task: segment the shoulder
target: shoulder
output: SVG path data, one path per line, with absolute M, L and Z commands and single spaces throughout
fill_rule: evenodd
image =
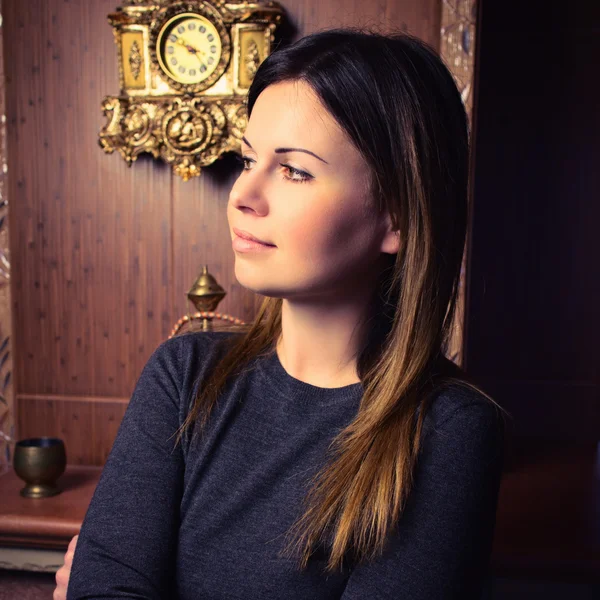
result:
M 224 331 L 194 331 L 171 337 L 159 344 L 154 351 L 150 360 L 159 360 L 177 363 L 180 369 L 185 369 L 185 365 L 200 359 L 208 360 L 222 355 L 230 342 L 234 341 L 240 334 L 236 332 Z
M 209 331 L 205 332 L 204 331 L 189 332 L 166 339 L 155 348 L 143 368 L 143 374 L 154 373 L 168 374 L 178 381 L 189 371 L 196 371 L 211 364 L 223 354 L 228 346 L 228 342 L 232 341 L 240 334 L 236 332 Z
M 501 409 L 483 393 L 465 385 L 453 383 L 438 390 L 433 396 L 423 423 L 423 438 L 428 444 L 443 447 L 450 451 L 485 453 L 493 455 L 501 454 L 504 442 L 504 417 Z
M 145 368 L 155 372 L 159 372 L 163 380 L 167 377 L 172 378 L 181 393 L 188 394 L 200 379 L 204 378 L 208 372 L 226 352 L 230 345 L 240 336 L 240 332 L 224 331 L 193 331 L 171 337 L 159 344 L 152 354 Z
M 437 389 L 433 394 L 426 419 L 431 427 L 438 428 L 454 420 L 473 419 L 495 420 L 501 413 L 501 409 L 482 392 L 465 384 L 452 383 Z

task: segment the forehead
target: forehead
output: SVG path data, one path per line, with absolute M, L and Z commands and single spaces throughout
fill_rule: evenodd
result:
M 256 101 L 246 129 L 246 136 L 256 149 L 255 143 L 262 146 L 265 150 L 279 146 L 299 146 L 318 153 L 330 154 L 334 151 L 345 154 L 345 160 L 350 155 L 358 153 L 344 132 L 309 85 L 303 81 L 286 81 L 270 85 L 261 92 Z

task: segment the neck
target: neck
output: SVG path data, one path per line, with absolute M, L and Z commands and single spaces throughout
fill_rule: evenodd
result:
M 345 297 L 343 301 L 317 303 L 306 301 L 283 300 L 281 317 L 282 329 L 281 335 L 277 343 L 277 354 L 282 365 L 289 374 L 297 379 L 315 386 L 328 388 L 341 387 L 360 382 L 357 369 L 358 356 L 364 342 L 366 331 L 360 324 L 369 307 L 369 298 L 363 294 Z

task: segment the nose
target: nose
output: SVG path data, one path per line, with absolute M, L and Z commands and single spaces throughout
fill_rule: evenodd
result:
M 265 183 L 263 175 L 262 176 L 256 167 L 242 172 L 232 186 L 229 196 L 229 204 L 233 207 L 240 209 L 248 208 L 260 214 L 264 214 L 268 211 L 265 190 Z

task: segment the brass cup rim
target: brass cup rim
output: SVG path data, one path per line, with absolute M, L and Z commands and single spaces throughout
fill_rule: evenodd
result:
M 32 438 L 27 438 L 16 442 L 16 446 L 23 448 L 47 448 L 55 446 L 59 446 L 64 444 L 63 440 L 59 438 L 47 437 L 36 437 Z

